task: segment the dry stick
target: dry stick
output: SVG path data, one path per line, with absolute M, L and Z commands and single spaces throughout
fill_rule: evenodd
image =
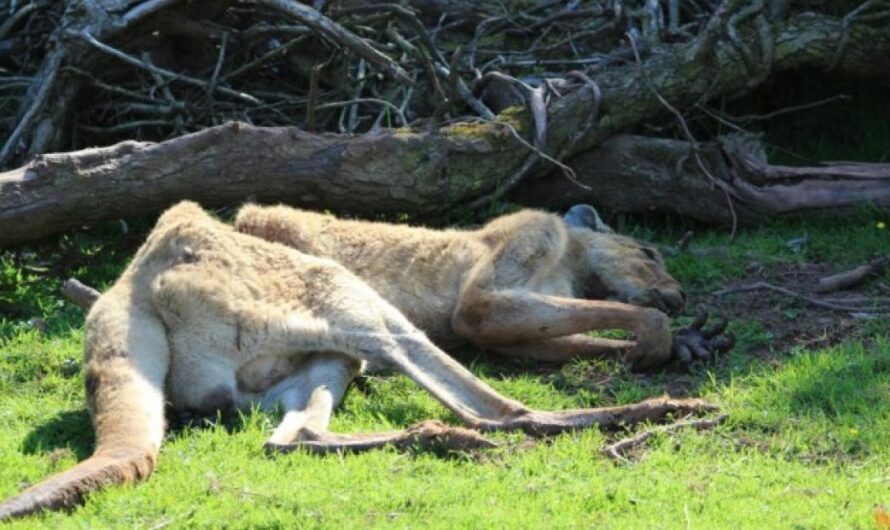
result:
M 161 10 L 174 4 L 179 2 L 181 0 L 149 0 L 138 5 L 130 9 L 122 18 L 124 26 L 128 26 L 137 21 L 153 13 Z
M 150 72 L 150 75 L 165 98 L 171 106 L 175 106 L 179 103 L 176 99 L 166 80 L 162 76 L 155 72 Z M 181 114 L 174 117 L 174 126 L 178 134 L 185 134 L 186 132 Z M 143 52 L 142 59 L 146 64 L 152 65 L 149 52 Z M 120 130 L 126 130 L 130 128 L 127 127 Z
M 451 68 L 437 62 L 434 67 L 437 73 L 449 81 L 454 93 L 476 112 L 480 116 L 484 119 L 490 121 L 494 120 L 496 116 L 487 106 L 474 96 L 458 74 L 456 64 L 452 64 Z M 455 53 L 456 58 L 460 56 L 459 49 Z M 451 63 L 457 63 L 453 59 Z
M 740 38 L 736 29 L 736 25 L 748 18 L 753 17 L 764 8 L 764 0 L 754 0 L 751 4 L 742 8 L 737 12 L 732 14 L 726 24 L 726 32 L 727 36 L 740 54 L 744 64 L 750 74 L 755 75 L 756 71 L 756 67 L 751 50 Z
M 367 67 L 367 62 L 359 58 L 355 77 L 356 83 L 353 91 L 352 104 L 348 106 L 348 110 L 347 133 L 353 133 L 358 126 L 359 121 L 358 112 L 358 100 L 360 100 L 366 84 L 368 76 L 366 71 Z
M 827 68 L 827 72 L 832 72 L 842 62 L 849 40 L 849 26 L 865 11 L 876 5 L 880 4 L 887 0 L 867 0 L 846 15 L 843 19 L 842 24 L 842 35 L 837 46 L 834 59 L 831 65 Z
M 890 309 L 882 306 L 850 306 L 824 301 L 778 286 L 765 282 L 757 282 L 757 283 L 729 288 L 713 292 L 711 296 L 723 296 L 729 294 L 762 290 L 769 290 L 805 301 L 815 306 L 837 311 L 850 312 L 882 312 L 886 309 Z
M 257 4 L 262 4 L 282 12 L 296 19 L 315 31 L 348 48 L 352 49 L 356 54 L 401 83 L 412 84 L 413 80 L 406 72 L 386 55 L 372 47 L 367 42 L 311 7 L 291 0 L 257 0 Z
M 64 298 L 85 310 L 89 310 L 90 308 L 101 295 L 101 293 L 92 287 L 88 286 L 73 278 L 70 278 L 63 283 L 60 291 Z
M 815 290 L 820 293 L 824 293 L 853 287 L 865 281 L 868 277 L 882 274 L 890 264 L 890 258 L 886 257 L 879 257 L 864 265 L 842 272 L 822 278 L 819 280 Z
M 229 34 L 226 30 L 222 35 L 219 54 L 212 74 L 207 86 L 207 93 L 212 96 L 212 94 L 216 87 L 218 82 L 222 66 L 225 58 Z
M 241 66 L 233 71 L 222 76 L 222 82 L 226 82 L 254 68 L 269 59 L 278 55 L 282 55 L 291 48 L 307 39 L 305 34 L 292 39 L 284 44 L 267 52 L 253 60 Z
M 639 433 L 631 437 L 625 438 L 604 447 L 601 451 L 603 454 L 614 460 L 624 462 L 628 460 L 622 455 L 627 451 L 641 445 L 650 438 L 659 433 L 671 433 L 686 428 L 693 428 L 699 431 L 712 429 L 725 422 L 729 415 L 721 415 L 714 418 L 678 421 L 672 424 L 659 426 Z
M 569 72 L 582 80 L 594 94 L 594 105 L 586 123 L 565 145 L 556 157 L 552 157 L 543 152 L 546 141 L 546 107 L 543 100 L 543 89 L 545 85 L 536 89 L 517 79 L 499 72 L 489 72 L 482 78 L 477 86 L 477 91 L 494 79 L 502 79 L 518 85 L 529 93 L 529 101 L 536 128 L 534 145 L 528 144 L 509 123 L 503 122 L 518 141 L 532 151 L 521 167 L 501 186 L 492 193 L 473 201 L 469 206 L 469 210 L 476 210 L 497 200 L 516 188 L 540 157 L 558 166 L 569 180 L 583 189 L 590 191 L 590 187 L 580 182 L 572 168 L 561 162 L 581 137 L 587 134 L 597 121 L 601 99 L 601 92 L 597 84 L 582 72 Z
M 52 51 L 45 64 L 47 71 L 35 93 L 30 106 L 24 113 L 13 131 L 10 135 L 0 151 L 0 166 L 4 165 L 13 152 L 44 104 L 54 86 L 62 62 L 66 55 L 63 48 L 59 47 Z
M 506 127 L 516 140 L 532 152 L 526 159 L 521 167 L 514 173 L 507 180 L 502 186 L 498 186 L 491 194 L 483 196 L 469 204 L 468 209 L 472 211 L 477 210 L 499 199 L 516 187 L 540 157 L 541 158 L 560 167 L 569 178 L 571 180 L 584 189 L 589 190 L 591 189 L 578 181 L 574 171 L 570 167 L 558 160 L 548 155 L 524 139 L 512 125 L 506 122 L 494 122 Z
M 708 179 L 724 192 L 732 220 L 732 226 L 730 236 L 730 240 L 734 239 L 737 229 L 738 220 L 732 198 L 732 191 L 726 183 L 716 178 L 707 167 L 702 158 L 699 144 L 691 132 L 682 114 L 662 96 L 652 85 L 644 69 L 633 35 L 628 32 L 627 36 L 631 45 L 639 74 L 645 86 L 668 111 L 672 113 L 677 120 L 682 132 L 689 142 L 698 167 Z
M 385 3 L 383 4 L 376 4 L 353 6 L 332 13 L 332 17 L 337 18 L 353 14 L 370 12 L 373 13 L 388 12 L 394 14 L 406 22 L 418 36 L 424 45 L 436 60 L 444 64 L 446 63 L 444 57 L 435 45 L 434 41 L 424 25 L 418 18 L 414 11 L 401 5 L 392 3 Z
M 748 121 L 759 121 L 768 120 L 786 114 L 804 110 L 808 110 L 813 108 L 832 103 L 836 101 L 845 101 L 851 99 L 849 95 L 843 94 L 837 94 L 837 95 L 811 102 L 793 106 L 786 107 L 764 114 L 757 115 L 755 114 L 745 115 L 736 117 L 721 113 L 724 118 L 730 120 L 743 122 Z M 716 113 L 717 111 L 711 111 Z
M 8 33 L 12 30 L 19 21 L 31 12 L 37 8 L 37 4 L 33 3 L 28 3 L 22 7 L 0 25 L 0 40 L 6 37 Z
M 373 104 L 388 108 L 394 112 L 403 126 L 407 125 L 406 117 L 400 108 L 394 104 L 388 101 L 376 98 L 355 98 L 347 101 L 331 102 L 315 106 L 315 109 L 319 110 L 336 108 L 351 107 L 360 104 Z
M 316 127 L 316 109 L 319 86 L 319 82 L 320 72 L 324 67 L 326 63 L 321 63 L 313 66 L 310 73 L 308 97 L 307 96 L 306 130 L 314 134 Z
M 697 42 L 692 48 L 692 59 L 697 60 L 706 54 L 711 53 L 723 28 L 727 15 L 736 10 L 743 0 L 724 0 L 714 12 L 699 36 Z
M 589 88 L 593 97 L 593 102 L 592 109 L 588 114 L 584 126 L 579 128 L 568 140 L 558 154 L 557 159 L 564 160 L 581 139 L 589 134 L 598 123 L 602 100 L 602 92 L 598 84 L 586 74 L 581 71 L 573 70 L 566 73 L 566 77 L 575 79 L 579 81 Z M 575 184 L 589 191 L 590 187 L 574 179 Z
M 170 126 L 170 120 L 137 120 L 126 122 L 118 123 L 112 126 L 104 127 L 81 125 L 77 125 L 78 129 L 93 133 L 106 134 L 113 134 L 148 127 L 156 127 L 161 128 Z M 177 130 L 180 131 L 181 125 L 177 123 Z M 179 132 L 185 133 L 184 128 Z
M 86 31 L 72 31 L 68 33 L 80 38 L 92 46 L 127 63 L 145 70 L 151 73 L 165 77 L 171 80 L 178 81 L 203 89 L 207 87 L 207 81 L 170 71 L 145 62 L 101 42 L 96 39 Z M 227 88 L 223 87 L 216 87 L 216 91 L 255 105 L 263 103 L 260 100 L 248 94 Z
M 148 95 L 105 83 L 83 70 L 72 66 L 65 66 L 62 71 L 68 72 L 72 72 L 85 78 L 94 86 L 107 91 L 134 99 L 143 101 L 147 103 L 155 104 L 159 106 L 164 103 Z

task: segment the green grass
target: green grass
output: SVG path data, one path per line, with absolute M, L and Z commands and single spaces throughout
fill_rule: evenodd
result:
M 734 352 L 715 365 L 698 368 L 686 376 L 691 392 L 720 405 L 731 419 L 715 431 L 655 437 L 626 464 L 616 464 L 599 454 L 607 435 L 594 430 L 527 444 L 520 434 L 497 435 L 501 448 L 474 454 L 399 453 L 389 449 L 360 455 L 318 457 L 300 453 L 270 458 L 260 450 L 277 417 L 256 412 L 228 425 L 184 429 L 167 436 L 157 472 L 144 484 L 101 492 L 73 514 L 51 514 L 12 523 L 11 527 L 103 528 L 107 527 L 426 528 L 874 528 L 873 505 L 890 502 L 890 344 L 886 320 L 867 323 L 858 337 L 826 349 L 793 348 L 777 352 L 779 361 L 762 361 L 751 353 L 770 346 L 771 337 L 761 321 L 739 318 L 732 325 L 740 341 Z M 65 272 L 97 286 L 107 285 L 123 267 L 139 237 L 126 236 L 114 225 L 31 252 L 0 255 L 0 302 L 17 304 L 19 318 L 0 320 L 0 497 L 5 497 L 89 455 L 93 437 L 83 402 L 81 359 L 83 314 L 57 298 L 58 280 L 46 272 L 69 247 L 83 252 L 87 259 Z M 890 230 L 877 230 L 877 221 L 890 221 L 885 211 L 865 210 L 845 219 L 790 219 L 740 234 L 731 246 L 724 231 L 699 231 L 692 247 L 729 246 L 729 256 L 710 258 L 675 257 L 668 261 L 672 272 L 693 291 L 706 292 L 743 276 L 749 261 L 800 263 L 813 260 L 851 266 L 890 246 Z M 464 352 L 460 357 L 499 390 L 538 408 L 559 408 L 631 402 L 663 393 L 676 374 L 633 375 L 610 363 L 577 362 L 544 374 L 521 362 L 493 362 L 477 352 Z M 399 428 L 430 417 L 457 422 L 443 407 L 401 376 L 371 376 L 352 388 L 332 424 L 338 432 Z M 688 226 L 632 226 L 632 233 L 673 242 Z M 796 252 L 785 243 L 806 233 L 810 240 Z M 45 320 L 44 334 L 27 323 L 33 316 Z
M 690 392 L 718 404 L 730 419 L 715 431 L 656 437 L 624 464 L 617 464 L 598 454 L 608 435 L 592 430 L 527 444 L 521 434 L 497 435 L 501 448 L 474 454 L 399 453 L 389 449 L 360 455 L 318 457 L 299 453 L 269 458 L 260 448 L 278 418 L 260 412 L 228 424 L 170 432 L 161 453 L 157 472 L 144 484 L 101 492 L 72 514 L 50 514 L 11 523 L 9 527 L 96 528 L 367 528 L 712 528 L 874 529 L 874 504 L 890 505 L 890 325 L 886 319 L 862 322 L 855 335 L 828 349 L 776 344 L 769 325 L 754 315 L 735 319 L 731 326 L 738 339 L 735 350 L 714 365 L 697 367 L 689 374 L 656 373 L 639 377 L 607 362 L 577 362 L 544 374 L 528 363 L 493 361 L 476 352 L 462 352 L 461 358 L 501 392 L 543 409 L 625 403 L 661 394 L 682 378 Z M 81 357 L 83 314 L 56 295 L 62 278 L 73 276 L 99 288 L 108 285 L 125 265 L 151 221 L 132 222 L 128 235 L 115 223 L 15 254 L 0 252 L 0 499 L 88 457 L 94 440 L 83 400 Z M 668 218 L 639 220 L 627 229 L 633 235 L 672 245 L 690 227 L 696 231 L 692 249 L 727 247 L 726 256 L 681 255 L 668 260 L 671 272 L 692 292 L 700 295 L 745 278 L 751 264 L 794 266 L 810 262 L 828 263 L 838 270 L 859 264 L 890 247 L 890 228 L 878 230 L 878 221 L 890 225 L 889 213 L 865 208 L 844 219 L 790 218 L 741 232 L 731 245 L 725 231 L 705 229 Z M 766 136 L 773 163 L 812 164 L 812 160 L 887 161 L 890 121 L 884 87 L 812 74 L 783 76 L 745 98 L 715 105 L 732 116 L 761 113 L 845 93 L 853 99 L 745 126 Z M 430 417 L 455 423 L 455 417 L 402 376 L 372 376 L 353 386 L 333 420 L 333 429 L 346 432 L 399 428 Z M 772 317 L 793 322 L 804 309 L 788 301 Z M 694 125 L 702 138 L 729 131 L 707 119 Z M 861 2 L 837 2 L 842 14 Z M 505 211 L 511 205 L 496 203 L 489 213 Z M 806 238 L 798 250 L 786 242 Z M 890 284 L 890 272 L 879 280 Z

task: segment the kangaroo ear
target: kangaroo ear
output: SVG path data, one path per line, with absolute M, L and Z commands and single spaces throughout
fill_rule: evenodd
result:
M 588 228 L 597 232 L 613 233 L 612 229 L 602 221 L 596 210 L 592 206 L 585 204 L 579 204 L 570 208 L 564 216 L 564 221 L 568 226 L 578 228 Z

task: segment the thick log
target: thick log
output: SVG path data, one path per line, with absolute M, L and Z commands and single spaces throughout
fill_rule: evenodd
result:
M 515 139 L 509 127 L 528 138 L 533 132 L 526 112 L 507 111 L 494 122 L 458 123 L 428 134 L 405 128 L 366 136 L 314 135 L 291 128 L 257 128 L 240 125 L 218 127 L 157 144 L 126 142 L 111 147 L 40 156 L 24 167 L 0 175 L 0 246 L 24 242 L 96 221 L 160 209 L 180 199 L 195 199 L 209 206 L 236 203 L 248 198 L 349 211 L 358 214 L 400 213 L 432 215 L 458 207 L 489 193 L 515 173 L 529 155 L 527 147 Z M 607 70 L 595 79 L 603 94 L 597 126 L 588 127 L 594 108 L 594 91 L 585 85 L 561 89 L 566 95 L 550 104 L 548 111 L 547 152 L 568 156 L 584 152 L 622 130 L 665 111 L 656 93 L 680 108 L 705 97 L 751 89 L 751 78 L 744 59 L 732 44 L 719 39 L 710 55 L 697 59 L 689 59 L 694 42 L 658 48 L 639 68 L 634 64 Z M 887 76 L 890 71 L 890 26 L 875 28 L 854 23 L 845 29 L 842 19 L 813 14 L 799 14 L 786 21 L 776 35 L 773 71 L 804 67 L 822 67 L 857 75 Z M 721 172 L 714 174 L 729 181 L 741 199 L 755 197 L 764 187 L 745 187 L 744 176 Z M 553 166 L 541 161 L 531 176 L 551 171 Z M 794 194 L 795 189 L 773 185 L 771 191 Z M 833 191 L 857 200 L 869 194 Z M 878 180 L 869 185 L 885 190 L 886 181 Z M 838 54 L 838 44 L 846 32 L 843 54 Z M 709 189 L 712 183 L 706 180 L 695 187 Z M 768 196 L 753 202 L 769 202 Z M 716 188 L 709 193 L 724 194 Z
M 840 163 L 806 167 L 795 167 L 767 164 L 762 144 L 756 138 L 736 135 L 721 138 L 716 141 L 697 144 L 699 155 L 710 176 L 702 171 L 690 142 L 630 135 L 616 135 L 593 149 L 576 157 L 568 163 L 587 190 L 569 185 L 561 175 L 553 175 L 527 182 L 510 198 L 522 204 L 561 209 L 580 202 L 596 204 L 618 212 L 658 212 L 684 215 L 704 222 L 725 224 L 756 222 L 777 214 L 811 210 L 840 212 L 864 204 L 890 207 L 890 164 Z M 719 179 L 722 186 L 715 185 L 711 177 Z
M 512 164 L 515 153 L 510 142 L 498 143 L 445 129 L 436 135 L 403 132 L 359 136 L 311 134 L 295 128 L 262 128 L 232 122 L 161 143 L 123 142 L 110 147 L 41 156 L 24 168 L 0 175 L 0 246 L 41 238 L 66 227 L 90 224 L 99 220 L 158 210 L 187 196 L 208 206 L 235 204 L 251 199 L 264 202 L 284 202 L 365 214 L 380 212 L 403 212 L 415 214 L 457 204 L 482 193 L 489 185 L 489 176 Z

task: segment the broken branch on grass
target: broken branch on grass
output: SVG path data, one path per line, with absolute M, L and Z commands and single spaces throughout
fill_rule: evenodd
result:
M 761 290 L 769 290 L 794 298 L 804 301 L 815 306 L 836 311 L 855 313 L 870 313 L 890 311 L 890 307 L 881 304 L 863 305 L 859 306 L 847 305 L 818 299 L 778 286 L 765 282 L 756 282 L 756 283 L 728 288 L 713 292 L 713 296 L 722 296 L 735 293 L 756 291 Z
M 698 431 L 709 430 L 714 428 L 725 422 L 728 416 L 724 414 L 714 418 L 710 418 L 690 420 L 686 419 L 672 424 L 659 426 L 643 431 L 631 437 L 625 438 L 604 447 L 601 451 L 603 454 L 616 461 L 627 462 L 627 458 L 623 455 L 628 451 L 641 445 L 656 434 L 663 433 L 672 433 L 685 428 L 692 428 Z
M 824 277 L 819 280 L 815 290 L 820 293 L 825 293 L 837 290 L 847 289 L 858 285 L 866 280 L 867 278 L 880 275 L 890 266 L 890 258 L 886 257 L 878 257 L 865 264 L 850 270 Z

